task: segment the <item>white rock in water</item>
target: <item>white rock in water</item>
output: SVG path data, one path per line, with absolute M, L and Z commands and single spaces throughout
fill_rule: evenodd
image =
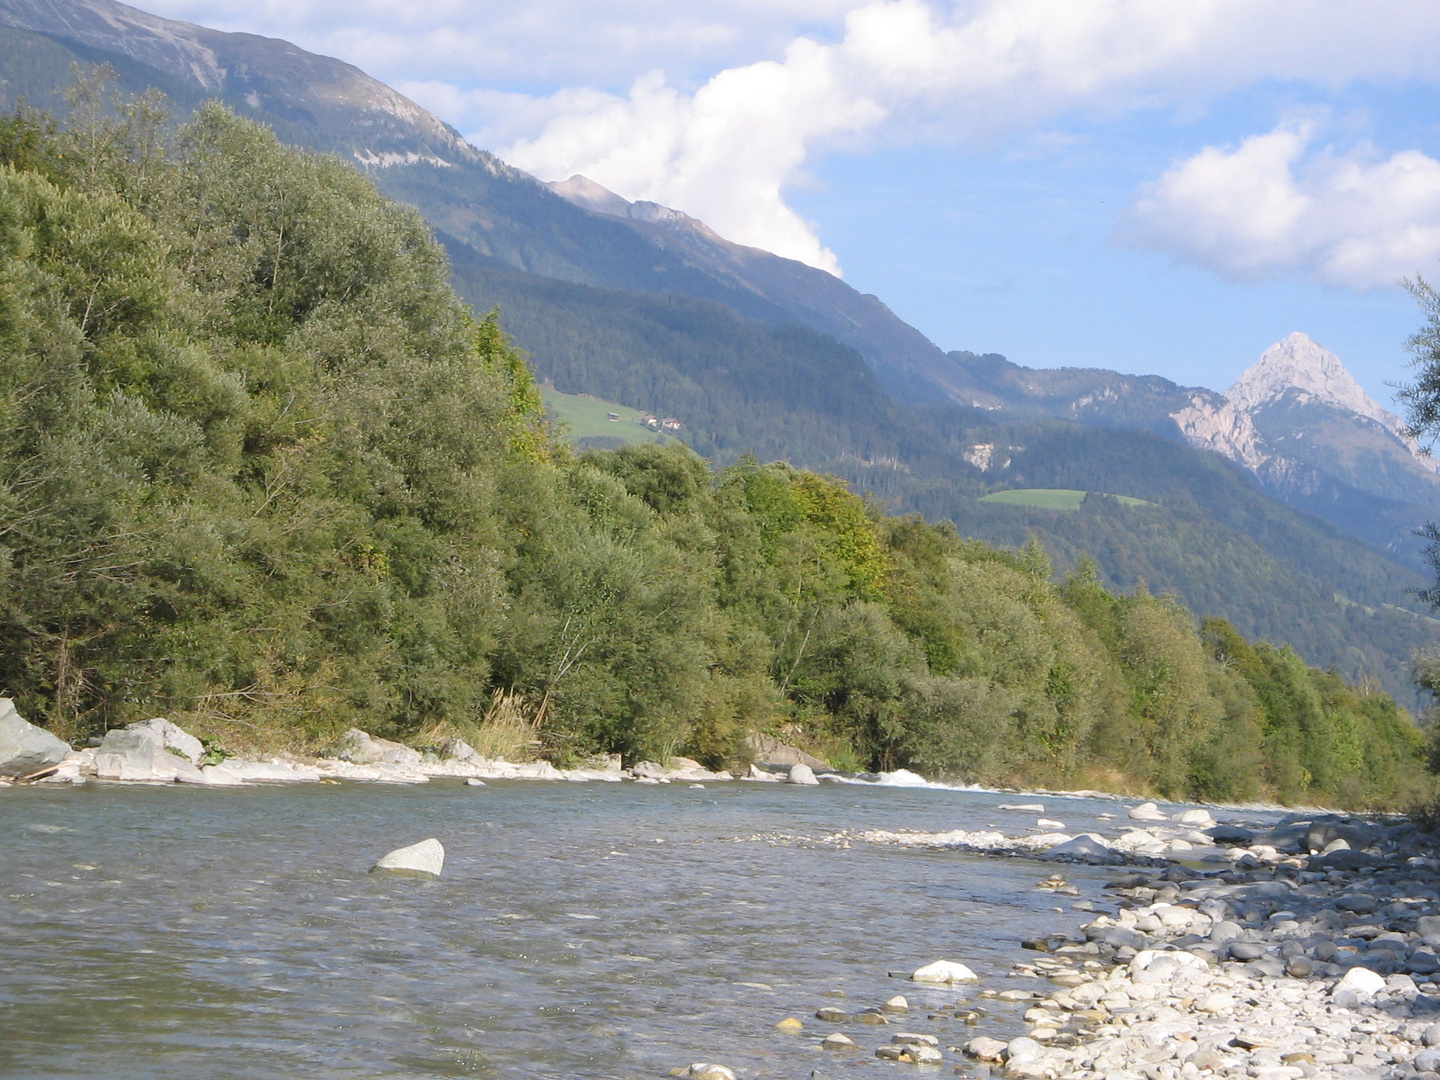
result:
M 1064 829 L 1066 826 L 1064 822 L 1051 819 L 1041 818 L 1036 821 L 1037 826 L 1043 828 Z
M 1178 823 L 1200 827 L 1208 827 L 1216 824 L 1207 809 L 1193 808 L 1181 812 L 1173 816 L 1172 820 Z
M 982 1036 L 968 1041 L 964 1047 L 964 1051 L 968 1056 L 985 1061 L 997 1061 L 1001 1060 L 1005 1052 L 1007 1044 L 1003 1041 L 989 1037 Z
M 811 786 L 818 785 L 819 782 L 810 766 L 798 762 L 789 769 L 788 782 L 792 784 Z
M 858 1045 L 846 1035 L 837 1032 L 828 1035 L 819 1043 L 824 1049 L 841 1050 L 858 1049 Z
M 439 877 L 442 871 L 445 855 L 443 845 L 436 838 L 429 838 L 416 844 L 394 850 L 381 857 L 371 871 L 392 871 L 425 874 Z
M 474 777 L 465 779 L 465 786 L 485 787 L 487 786 L 484 781 Z
M 736 1080 L 736 1075 L 732 1070 L 723 1065 L 706 1063 L 694 1063 L 689 1068 L 686 1075 L 692 1080 Z
M 1017 811 L 1042 813 L 1046 810 L 1044 804 L 1036 803 L 1030 803 L 1028 804 L 999 804 L 995 809 L 1010 811 Z
M 1058 843 L 1048 848 L 1044 854 L 1048 856 L 1071 858 L 1079 860 L 1109 862 L 1117 858 L 1104 838 L 1092 833 L 1086 833 Z
M 70 746 L 49 732 L 24 720 L 19 715 L 11 699 L 3 698 L 0 702 L 0 776 L 24 777 L 58 764 L 70 753 Z
M 1154 802 L 1145 802 L 1131 809 L 1128 813 L 1129 819 L 1147 821 L 1166 821 L 1170 820 L 1158 807 Z
M 957 962 L 941 960 L 919 968 L 911 976 L 911 981 L 944 984 L 951 984 L 961 982 L 978 982 L 978 976 L 965 965 Z
M 1345 990 L 1349 990 L 1361 995 L 1373 995 L 1386 987 L 1386 981 L 1384 977 L 1374 971 L 1361 967 L 1355 967 L 1350 969 L 1335 987 L 1333 993 L 1337 994 Z

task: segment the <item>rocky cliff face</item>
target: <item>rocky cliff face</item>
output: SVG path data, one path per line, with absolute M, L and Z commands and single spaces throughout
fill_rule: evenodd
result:
M 242 113 L 270 122 L 286 137 L 353 154 L 362 164 L 377 165 L 421 161 L 444 163 L 474 159 L 479 155 L 449 126 L 401 94 L 349 64 L 305 51 L 285 41 L 246 34 L 226 33 L 183 22 L 161 18 L 113 0 L 0 0 L 0 25 L 79 46 L 94 53 L 120 57 L 160 73 L 203 96 L 218 97 Z
M 1405 433 L 1403 422 L 1368 396 L 1336 355 L 1298 331 L 1271 347 L 1222 396 L 1203 391 L 1192 392 L 1189 405 L 1170 415 L 1191 445 L 1221 453 L 1268 479 L 1295 482 L 1317 469 L 1364 490 L 1373 490 L 1378 479 L 1373 473 L 1377 464 L 1383 464 L 1385 473 L 1433 483 L 1440 463 L 1421 454 L 1417 445 Z M 1404 494 L 1385 490 L 1376 494 Z

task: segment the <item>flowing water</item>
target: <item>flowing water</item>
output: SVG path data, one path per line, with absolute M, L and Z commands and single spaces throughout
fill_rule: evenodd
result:
M 926 989 L 890 976 L 941 958 L 968 963 L 992 989 L 1033 983 L 1004 983 L 1024 937 L 1074 929 L 1083 918 L 1068 899 L 1034 888 L 1057 867 L 1035 861 L 825 840 L 841 830 L 1023 828 L 1037 816 L 996 809 L 1019 798 L 982 792 L 845 785 L 714 784 L 710 786 L 496 782 L 485 789 L 438 783 L 410 788 L 349 784 L 219 790 L 109 786 L 0 790 L 0 1076 L 187 1080 L 420 1077 L 660 1077 L 695 1060 L 725 1063 L 747 1078 L 894 1075 L 872 1052 L 892 1031 L 927 1030 L 953 1046 L 976 1034 L 1018 1034 L 1023 1007 L 981 1002 L 992 1014 L 979 1027 L 928 1018 L 925 1009 L 974 999 L 978 988 Z M 366 873 L 382 852 L 435 835 L 448 852 L 443 878 L 425 881 Z M 917 1007 L 897 1028 L 826 1025 L 812 1017 L 825 1004 L 856 1011 L 902 993 Z M 1109 801 L 1044 797 L 1045 815 L 1078 829 L 1117 830 L 1096 815 L 1124 811 Z M 1096 903 L 1110 870 L 1058 867 Z M 858 1055 L 819 1051 L 817 1037 L 841 1028 L 867 1048 Z M 804 1035 L 784 1035 L 773 1026 L 790 1015 L 805 1021 Z

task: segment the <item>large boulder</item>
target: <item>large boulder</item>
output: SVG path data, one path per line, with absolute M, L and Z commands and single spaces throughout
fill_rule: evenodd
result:
M 180 782 L 206 784 L 205 777 L 179 747 L 172 748 L 165 741 L 170 729 L 181 731 L 167 721 L 145 721 L 109 731 L 95 752 L 95 770 L 98 778 L 130 782 Z
M 788 782 L 792 784 L 810 786 L 818 785 L 819 781 L 816 777 L 811 767 L 803 763 L 797 763 L 790 767 L 787 778 Z
M 49 732 L 20 718 L 12 700 L 0 697 L 0 777 L 25 777 L 57 765 L 70 753 L 70 746 Z
M 389 764 L 416 767 L 422 763 L 422 754 L 397 742 L 374 737 L 356 728 L 351 728 L 341 737 L 333 751 L 331 756 L 359 765 Z
M 430 838 L 413 845 L 393 850 L 382 856 L 372 868 L 372 872 L 380 871 L 415 875 L 440 876 L 443 868 L 445 853 L 442 845 L 436 838 Z
M 198 764 L 205 755 L 204 747 L 200 740 L 165 718 L 154 718 L 128 725 L 126 730 L 152 733 L 159 738 L 164 747 L 182 756 L 193 764 Z
M 784 743 L 772 736 L 761 733 L 753 733 L 745 740 L 756 761 L 766 764 L 790 766 L 802 763 L 812 769 L 831 769 L 830 764 L 796 747 Z

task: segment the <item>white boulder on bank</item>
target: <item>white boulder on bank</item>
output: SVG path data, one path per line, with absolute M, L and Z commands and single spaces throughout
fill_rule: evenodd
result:
M 0 777 L 22 778 L 47 769 L 62 762 L 71 751 L 70 746 L 49 732 L 22 719 L 10 698 L 0 698 Z
M 413 768 L 421 764 L 422 756 L 419 752 L 400 743 L 375 737 L 357 728 L 351 728 L 341 737 L 331 756 L 356 765 L 368 765 L 385 764 L 405 766 Z
M 443 846 L 436 838 L 429 838 L 418 843 L 390 851 L 379 859 L 374 865 L 371 872 L 382 871 L 440 876 L 443 868 L 445 854 Z
M 204 754 L 200 742 L 167 720 L 156 718 L 109 731 L 95 751 L 94 762 L 96 776 L 102 779 L 130 782 L 206 784 L 205 778 L 195 763 Z
M 911 980 L 916 982 L 942 984 L 951 984 L 963 982 L 979 982 L 978 976 L 969 968 L 960 962 L 940 960 L 917 969 L 911 976 Z
M 792 784 L 807 786 L 817 786 L 819 781 L 811 767 L 803 763 L 797 763 L 790 767 L 787 778 L 788 782 Z

